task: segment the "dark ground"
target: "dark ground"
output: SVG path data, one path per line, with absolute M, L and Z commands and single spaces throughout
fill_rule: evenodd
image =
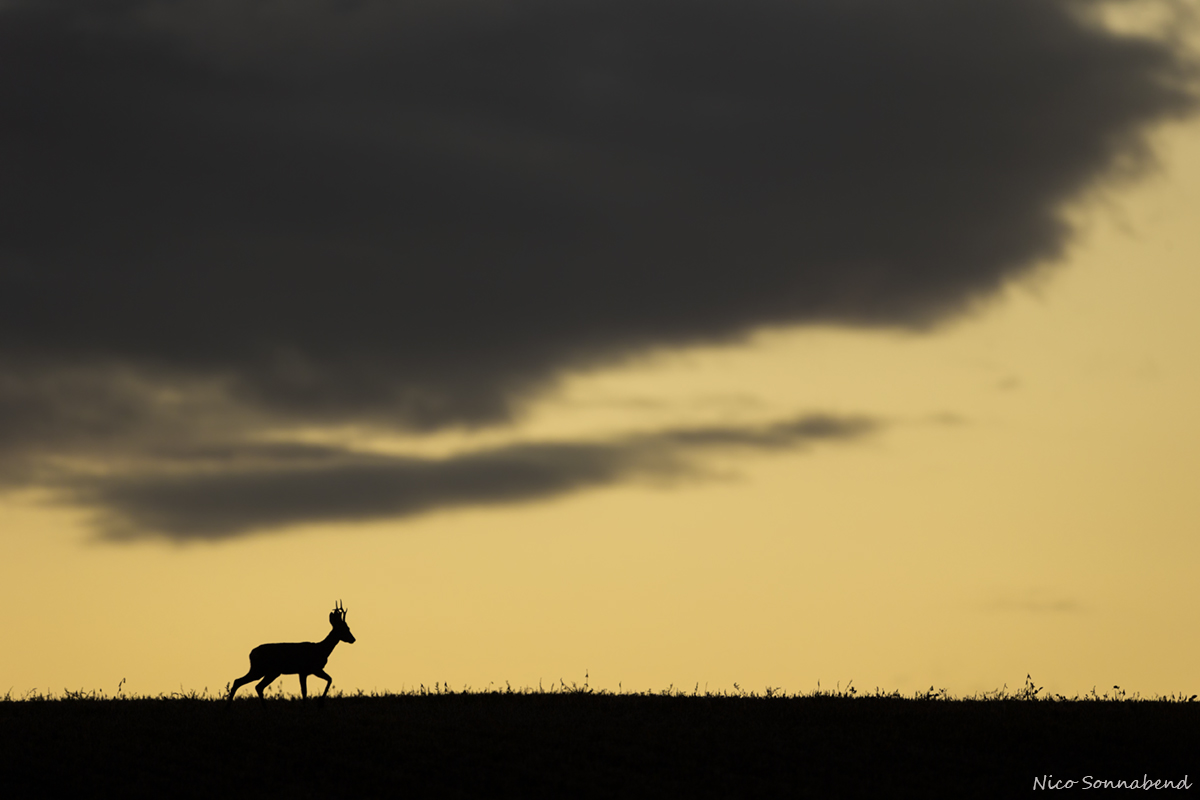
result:
M 0 794 L 8 798 L 113 794 L 119 797 L 496 797 L 767 797 L 1016 797 L 1030 794 L 1035 777 L 1178 780 L 1186 773 L 1194 788 L 1168 795 L 1200 796 L 1200 703 L 1149 701 L 944 700 L 889 697 L 772 697 L 620 695 L 581 693 L 484 693 L 339 697 L 320 702 L 238 700 L 229 710 L 221 701 L 194 698 L 33 700 L 0 702 L 0 752 L 4 765 Z M 1100 791 L 1100 796 L 1128 795 L 1128 789 Z

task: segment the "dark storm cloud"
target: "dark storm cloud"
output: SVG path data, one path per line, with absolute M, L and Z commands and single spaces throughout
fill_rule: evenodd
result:
M 85 462 L 115 476 L 90 495 L 124 521 L 180 529 L 188 497 L 283 489 L 302 479 L 342 517 L 393 513 L 489 498 L 472 477 L 494 465 L 496 453 L 447 464 L 357 463 L 274 477 L 244 470 L 283 458 L 250 445 L 267 432 L 333 424 L 419 431 L 505 423 L 562 374 L 661 347 L 734 340 L 764 325 L 815 323 L 923 327 L 960 312 L 1062 251 L 1071 234 L 1059 211 L 1108 177 L 1136 173 L 1148 160 L 1143 134 L 1153 124 L 1194 110 L 1193 58 L 1174 42 L 1115 35 L 1090 21 L 1097 4 L 1078 0 L 466 0 L 28 0 L 0 1 L 0 484 L 57 483 Z M 626 476 L 630 451 L 586 448 L 526 457 L 521 487 L 498 497 L 536 496 Z M 404 492 L 389 505 L 339 470 L 359 470 L 369 485 L 465 486 L 424 501 Z M 133 478 L 157 460 L 192 476 L 178 484 Z M 702 446 L 736 434 L 708 431 L 672 447 Z
M 107 0 L 85 3 L 40 0 L 0 5 L 0 345 L 7 354 L 51 365 L 107 360 L 227 378 L 239 402 L 312 419 L 375 415 L 416 427 L 501 421 L 562 370 L 662 345 L 730 339 L 763 324 L 831 321 L 872 325 L 924 325 L 955 312 L 1061 250 L 1068 234 L 1057 210 L 1120 165 L 1144 157 L 1140 134 L 1148 124 L 1193 108 L 1184 58 L 1171 44 L 1110 35 L 1077 12 L 1091 4 L 1061 0 L 650 0 L 467 2 Z
M 109 539 L 160 536 L 180 541 L 224 539 L 290 524 L 403 517 L 447 508 L 525 502 L 640 478 L 674 478 L 697 473 L 696 457 L 714 449 L 745 448 L 760 450 L 796 449 L 815 441 L 857 439 L 879 428 L 880 422 L 862 417 L 809 416 L 782 423 L 758 427 L 723 426 L 680 429 L 607 441 L 508 445 L 439 459 L 340 453 L 320 450 L 273 453 L 275 460 L 257 468 L 168 475 L 159 473 L 75 478 L 66 489 L 76 502 L 102 509 L 97 525 Z

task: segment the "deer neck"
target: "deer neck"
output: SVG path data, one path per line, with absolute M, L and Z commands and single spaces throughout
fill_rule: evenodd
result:
M 330 632 L 318 645 L 321 651 L 327 659 L 339 641 L 335 630 L 331 630 Z

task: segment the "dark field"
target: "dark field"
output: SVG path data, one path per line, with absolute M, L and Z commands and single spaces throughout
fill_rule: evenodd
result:
M 94 797 L 105 787 L 123 796 L 392 797 L 493 797 L 503 793 L 525 797 L 864 796 L 1025 797 L 1039 778 L 1085 780 L 1181 779 L 1186 773 L 1192 788 L 1170 796 L 1200 794 L 1200 703 L 1169 701 L 909 698 L 816 695 L 793 697 L 619 694 L 568 692 L 442 693 L 332 697 L 325 702 L 273 699 L 264 709 L 256 699 L 237 700 L 228 710 L 222 702 L 198 697 L 131 699 L 70 698 L 0 702 L 0 752 L 5 763 L 0 793 L 6 797 L 63 796 L 66 791 Z M 1130 789 L 1111 789 L 1100 796 L 1127 795 Z

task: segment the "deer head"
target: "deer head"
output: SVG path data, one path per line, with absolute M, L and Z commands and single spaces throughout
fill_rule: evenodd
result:
M 330 623 L 339 640 L 348 643 L 355 643 L 355 638 L 348 627 L 345 619 L 347 612 L 339 599 L 334 610 L 330 613 L 329 618 Z

